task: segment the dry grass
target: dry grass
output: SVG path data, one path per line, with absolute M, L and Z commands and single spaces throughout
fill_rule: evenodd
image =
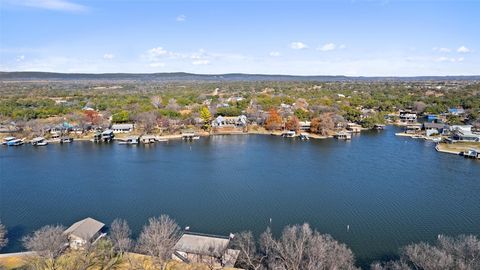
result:
M 448 143 L 442 143 L 438 144 L 438 149 L 441 151 L 446 151 L 459 153 L 462 152 L 467 151 L 470 149 L 476 149 L 480 150 L 480 143 L 470 142 L 455 142 L 457 143 L 452 143 L 446 144 Z
M 2 268 L 9 269 L 16 269 L 21 267 L 25 265 L 25 262 L 21 256 L 11 256 L 13 257 L 1 258 L 0 259 L 0 269 L 4 269 Z

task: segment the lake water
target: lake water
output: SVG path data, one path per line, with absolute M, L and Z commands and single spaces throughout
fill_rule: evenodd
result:
M 258 234 L 268 226 L 271 217 L 274 232 L 279 233 L 284 225 L 307 222 L 322 233 L 327 233 L 352 248 L 360 265 L 365 265 L 374 260 L 395 256 L 400 246 L 417 241 L 433 241 L 438 234 L 480 234 L 480 162 L 453 155 L 436 153 L 433 143 L 394 136 L 395 127 L 379 132 L 365 132 L 348 142 L 330 139 L 303 141 L 271 136 L 215 136 L 190 143 L 175 141 L 148 146 L 129 146 L 113 144 L 100 145 L 84 142 L 35 148 L 29 145 L 0 148 L 0 219 L 8 227 L 10 242 L 3 252 L 21 250 L 19 239 L 24 235 L 44 225 L 60 223 L 67 226 L 80 219 L 90 216 L 108 224 L 116 217 L 127 219 L 136 235 L 149 218 L 164 213 L 173 217 L 182 227 L 190 226 L 192 231 L 227 235 L 231 232 L 251 230 Z

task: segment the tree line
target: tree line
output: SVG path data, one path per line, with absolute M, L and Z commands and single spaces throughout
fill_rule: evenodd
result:
M 26 269 L 124 269 L 166 269 L 175 245 L 182 233 L 178 224 L 166 214 L 149 219 L 136 240 L 132 238 L 131 229 L 125 220 L 115 219 L 110 226 L 108 236 L 94 244 L 88 243 L 80 250 L 66 252 L 67 237 L 64 233 L 65 227 L 58 225 L 47 225 L 24 237 L 22 242 L 25 249 L 35 253 L 26 258 Z M 305 223 L 286 226 L 278 237 L 274 236 L 269 227 L 256 239 L 251 231 L 247 231 L 236 233 L 229 247 L 240 251 L 236 267 L 251 270 L 294 270 L 361 269 L 356 266 L 353 252 L 344 244 L 337 241 L 327 234 L 322 234 Z M 371 263 L 371 270 L 448 270 L 452 269 L 469 270 L 480 269 L 480 240 L 475 235 L 462 235 L 455 237 L 439 235 L 437 241 L 433 244 L 423 242 L 411 244 L 401 249 L 399 259 L 394 261 Z M 6 236 L 7 232 L 5 226 L 0 223 L 0 249 L 8 243 Z M 135 259 L 127 255 L 131 252 L 137 252 L 148 256 L 148 261 Z

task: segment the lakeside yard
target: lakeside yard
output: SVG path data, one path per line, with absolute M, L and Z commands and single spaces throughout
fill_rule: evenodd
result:
M 465 152 L 469 150 L 470 149 L 475 149 L 480 150 L 480 143 L 476 142 L 456 142 L 454 143 L 439 143 L 436 147 L 437 151 L 447 153 L 456 154 L 460 154 L 461 152 Z
M 134 269 L 155 270 L 160 268 L 152 263 L 151 257 L 144 255 L 130 252 L 125 254 L 120 260 L 120 263 L 113 269 L 123 270 Z M 15 269 L 22 269 L 27 266 L 28 261 L 31 257 L 27 254 L 29 252 L 21 252 L 23 253 L 4 254 L 0 254 L 0 269 L 12 270 Z M 172 260 L 167 263 L 165 270 L 209 270 L 208 265 L 197 263 L 188 264 Z M 73 263 L 74 254 L 72 252 L 62 255 L 64 266 L 58 269 L 68 269 L 69 264 Z M 94 264 L 86 269 L 103 269 L 99 264 L 104 262 L 99 262 L 98 265 Z M 226 270 L 233 270 L 238 268 L 220 268 Z

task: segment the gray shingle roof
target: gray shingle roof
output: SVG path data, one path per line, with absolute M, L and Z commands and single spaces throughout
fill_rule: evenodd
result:
M 89 217 L 75 223 L 68 228 L 63 232 L 69 236 L 72 235 L 81 238 L 85 240 L 89 240 L 105 226 L 105 224 L 98 221 L 92 218 Z
M 184 233 L 180 239 L 175 245 L 174 250 L 189 253 L 219 257 L 223 256 L 224 253 L 229 243 L 230 239 L 226 237 L 205 235 L 189 233 Z

